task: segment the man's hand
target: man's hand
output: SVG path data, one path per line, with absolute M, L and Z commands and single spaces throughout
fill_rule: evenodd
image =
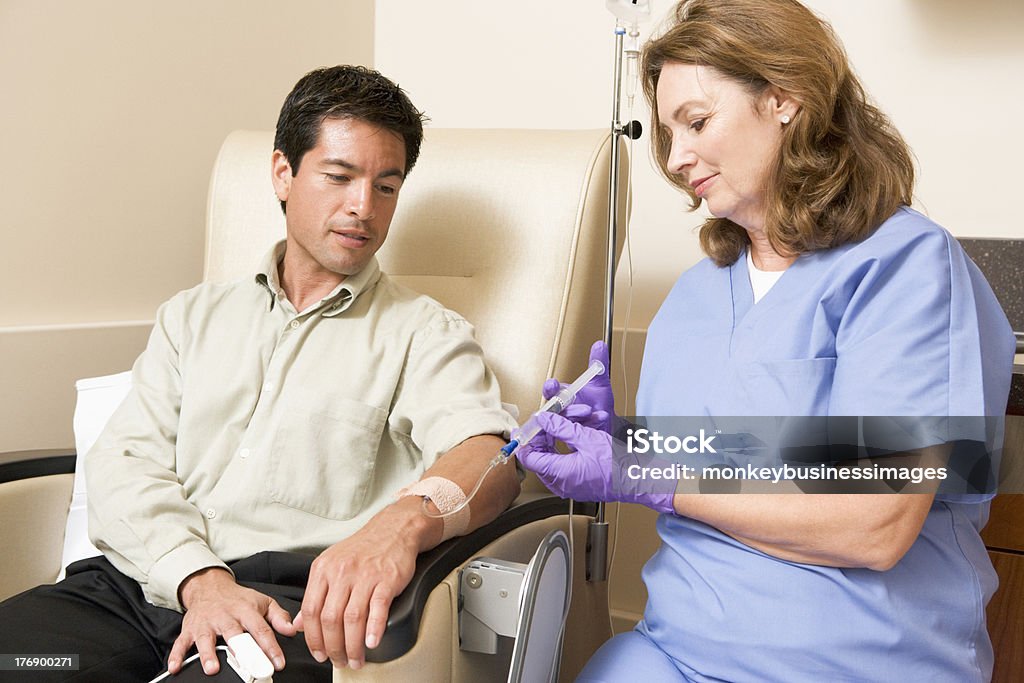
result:
M 215 650 L 217 637 L 229 638 L 243 632 L 249 632 L 272 662 L 276 670 L 282 670 L 285 665 L 284 655 L 277 642 L 274 632 L 293 637 L 297 632 L 288 613 L 268 596 L 237 584 L 230 572 L 218 567 L 201 570 L 184 581 L 180 590 L 182 604 L 186 609 L 180 634 L 172 648 L 168 660 L 168 671 L 173 675 L 179 672 L 186 654 L 194 642 L 198 650 L 204 671 L 208 676 L 219 672 L 219 662 Z
M 413 575 L 417 553 L 436 544 L 441 536 L 441 521 L 419 514 L 422 498 L 411 495 L 390 506 L 374 517 L 359 532 L 327 549 L 313 562 L 300 614 L 295 621 L 296 628 L 304 631 L 307 645 L 313 657 L 322 663 L 329 657 L 335 666 L 350 666 L 354 669 L 362 668 L 365 660 L 365 649 L 377 647 L 383 634 L 392 600 L 407 586 Z

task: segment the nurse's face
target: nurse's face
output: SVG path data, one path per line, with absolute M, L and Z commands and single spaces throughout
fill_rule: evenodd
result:
M 782 131 L 782 116 L 795 114 L 795 104 L 772 87 L 756 97 L 741 85 L 708 67 L 668 62 L 661 70 L 656 92 L 658 117 L 672 140 L 667 163 L 669 172 L 680 175 L 698 197 L 705 200 L 712 215 L 728 219 L 746 229 L 761 230 L 764 222 L 767 172 L 777 157 Z

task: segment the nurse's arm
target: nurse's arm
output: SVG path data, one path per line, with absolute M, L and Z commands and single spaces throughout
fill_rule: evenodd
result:
M 903 556 L 918 537 L 935 494 L 795 494 L 677 494 L 674 500 L 675 512 L 713 526 L 744 544 L 780 559 L 809 564 L 849 568 L 861 567 L 881 571 L 892 568 Z

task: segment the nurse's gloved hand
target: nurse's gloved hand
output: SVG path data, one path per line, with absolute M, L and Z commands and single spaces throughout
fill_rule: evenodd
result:
M 609 432 L 614 416 L 614 400 L 610 380 L 609 353 L 607 346 L 603 341 L 597 341 L 592 346 L 588 365 L 597 359 L 605 366 L 605 372 L 592 378 L 577 394 L 573 404 L 561 414 L 584 425 Z M 566 386 L 555 379 L 548 379 L 541 388 L 545 400 L 550 399 Z M 577 411 L 572 410 L 573 406 L 587 405 L 590 409 L 584 417 L 577 417 Z
M 663 513 L 674 514 L 674 493 L 650 491 L 640 482 L 630 479 L 613 456 L 612 437 L 604 431 L 579 424 L 554 413 L 539 413 L 534 417 L 542 431 L 515 453 L 524 468 L 534 472 L 552 492 L 561 497 L 584 501 L 629 502 L 641 504 Z M 556 452 L 554 446 L 556 439 L 568 445 L 574 451 L 566 454 Z

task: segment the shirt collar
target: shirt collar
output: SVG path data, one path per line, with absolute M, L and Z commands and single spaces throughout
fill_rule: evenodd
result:
M 360 272 L 349 276 L 320 301 L 319 307 L 327 306 L 322 315 L 326 317 L 333 317 L 348 309 L 355 300 L 364 292 L 371 290 L 379 280 L 381 272 L 375 255 Z M 268 310 L 272 310 L 278 298 L 284 297 L 284 293 L 279 281 L 278 266 L 285 254 L 286 241 L 282 240 L 274 245 L 262 260 L 260 269 L 254 280 L 269 292 L 270 298 Z

